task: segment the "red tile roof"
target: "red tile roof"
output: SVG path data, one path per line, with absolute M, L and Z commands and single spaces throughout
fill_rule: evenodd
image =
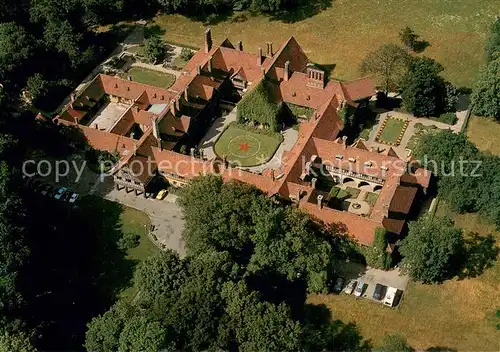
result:
M 418 189 L 415 187 L 410 187 L 398 186 L 390 202 L 389 211 L 404 214 L 408 214 L 412 205 Z

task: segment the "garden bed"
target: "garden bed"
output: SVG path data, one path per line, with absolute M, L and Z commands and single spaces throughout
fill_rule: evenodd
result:
M 387 116 L 379 130 L 376 137 L 376 142 L 394 146 L 398 146 L 401 142 L 409 122 L 405 120 L 398 118 Z

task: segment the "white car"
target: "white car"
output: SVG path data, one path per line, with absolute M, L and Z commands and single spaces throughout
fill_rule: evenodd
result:
M 361 280 L 360 279 L 357 285 L 357 286 L 354 291 L 354 296 L 359 297 L 361 297 L 364 291 L 364 287 L 365 285 L 363 281 Z
M 384 305 L 391 307 L 395 306 L 394 305 L 395 299 L 397 295 L 398 291 L 398 289 L 393 287 L 388 287 L 384 300 Z
M 60 200 L 61 198 L 67 190 L 67 188 L 66 187 L 63 187 L 59 188 L 56 192 L 56 193 L 54 197 L 55 199 Z
M 346 287 L 344 288 L 344 292 L 347 294 L 352 294 L 355 289 L 357 285 L 357 280 L 350 280 Z
M 69 201 L 69 203 L 75 203 L 76 201 L 77 199 L 78 201 L 79 195 L 80 194 L 74 193 L 73 193 L 70 198 Z

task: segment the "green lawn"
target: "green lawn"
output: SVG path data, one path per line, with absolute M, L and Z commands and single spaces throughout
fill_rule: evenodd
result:
M 398 119 L 388 117 L 384 126 L 381 127 L 382 129 L 381 133 L 377 140 L 382 143 L 388 143 L 396 145 L 399 137 L 401 133 L 406 129 L 405 121 Z
M 130 232 L 138 234 L 141 236 L 139 246 L 138 246 L 127 251 L 126 258 L 134 261 L 138 263 L 155 254 L 159 251 L 155 244 L 150 240 L 147 234 L 150 224 L 150 219 L 146 214 L 133 208 L 123 206 L 120 218 L 121 227 L 123 232 L 126 233 Z M 131 286 L 121 292 L 120 296 L 130 301 L 137 295 L 137 288 L 132 284 Z
M 489 152 L 495 155 L 500 156 L 500 144 L 498 141 L 498 136 L 500 136 L 500 124 L 494 119 L 485 117 L 471 116 L 467 128 L 467 136 L 471 142 L 472 142 L 482 151 Z
M 499 333 L 496 329 L 496 324 L 500 322 L 495 316 L 495 311 L 500 308 L 500 266 L 498 262 L 476 278 L 454 279 L 439 285 L 425 285 L 411 282 L 405 293 L 399 309 L 391 309 L 364 299 L 356 299 L 345 294 L 335 295 L 310 295 L 308 299 L 310 303 L 327 305 L 333 313 L 335 319 L 355 323 L 363 336 L 375 345 L 379 345 L 386 334 L 397 333 L 406 337 L 409 343 L 418 351 L 438 346 L 460 351 L 499 351 Z M 457 226 L 465 229 L 466 233 L 475 232 L 482 236 L 493 234 L 500 243 L 500 233 L 495 231 L 495 227 L 482 219 L 476 214 L 456 214 L 443 202 L 439 202 L 436 216 L 450 215 Z
M 176 77 L 171 74 L 165 73 L 139 67 L 132 67 L 127 71 L 127 75 L 132 75 L 132 80 L 141 83 L 163 88 L 169 88 L 175 81 Z
M 259 131 L 253 132 L 247 129 L 240 128 L 233 124 L 228 127 L 216 141 L 214 149 L 216 154 L 222 158 L 226 156 L 228 161 L 238 166 L 254 166 L 262 164 L 271 159 L 281 142 L 278 136 L 269 135 Z
M 378 194 L 376 193 L 371 192 L 367 192 L 364 200 L 373 207 L 376 202 L 378 198 Z
M 159 15 L 151 25 L 160 25 L 165 31 L 165 38 L 174 42 L 202 47 L 204 28 L 211 26 L 215 44 L 227 37 L 235 44 L 242 39 L 245 51 L 256 53 L 258 47 L 265 48 L 266 41 L 272 41 L 276 49 L 292 34 L 303 47 L 305 52 L 312 61 L 334 67 L 332 77 L 351 79 L 359 77 L 359 64 L 367 53 L 374 50 L 384 43 L 399 43 L 398 32 L 408 25 L 432 45 L 421 54 L 434 58 L 445 67 L 444 76 L 458 86 L 467 86 L 472 87 L 483 59 L 483 46 L 488 27 L 494 22 L 499 6 L 498 0 L 456 0 L 452 2 L 443 0 L 403 0 L 398 2 L 384 1 L 375 2 L 367 0 L 332 1 L 321 1 L 328 8 L 313 15 L 314 11 L 309 10 L 319 2 L 308 2 L 310 8 L 302 12 L 307 16 L 302 16 L 299 12 L 285 20 L 274 19 L 269 16 L 256 16 L 246 12 L 238 12 L 226 19 L 208 25 L 200 21 L 179 15 Z
M 414 150 L 422 136 L 429 133 L 436 133 L 440 131 L 437 127 L 433 125 L 429 126 L 423 125 L 419 123 L 417 123 L 413 126 L 415 126 L 415 131 L 414 133 L 409 140 L 406 147 L 407 149 Z

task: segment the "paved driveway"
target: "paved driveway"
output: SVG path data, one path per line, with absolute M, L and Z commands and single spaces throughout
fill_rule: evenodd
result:
M 102 183 L 98 182 L 91 192 L 101 196 L 107 199 L 145 212 L 150 218 L 154 228 L 150 235 L 157 240 L 153 241 L 163 248 L 170 248 L 177 252 L 182 259 L 186 254 L 185 244 L 182 235 L 185 223 L 182 210 L 176 203 L 176 197 L 171 195 L 167 196 L 164 200 L 146 199 L 142 195 L 136 196 L 133 192 L 128 194 L 123 190 L 118 190 L 114 188 L 111 180 L 106 180 Z

